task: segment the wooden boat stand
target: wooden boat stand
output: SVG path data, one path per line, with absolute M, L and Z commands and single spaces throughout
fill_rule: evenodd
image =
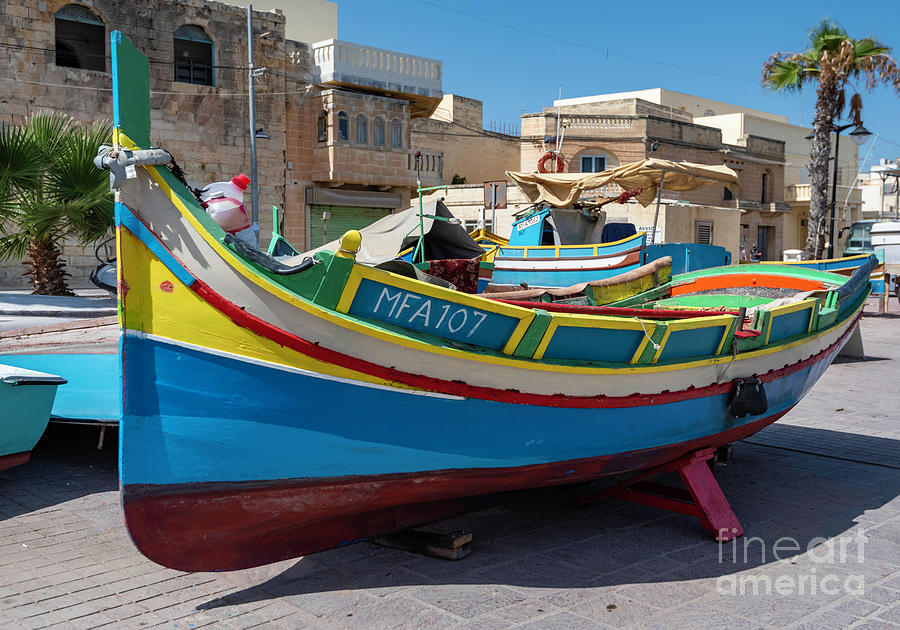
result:
M 704 528 L 713 533 L 721 543 L 743 535 L 743 529 L 725 497 L 708 464 L 716 455 L 717 448 L 708 448 L 693 452 L 669 463 L 646 470 L 613 486 L 587 496 L 578 501 L 577 506 L 609 498 L 616 498 L 697 517 Z M 678 472 L 687 489 L 646 481 L 657 474 Z
M 422 529 L 413 529 L 389 535 L 375 538 L 371 541 L 377 545 L 449 560 L 458 560 L 470 554 L 471 550 L 472 533 L 466 530 L 458 530 L 446 535 Z

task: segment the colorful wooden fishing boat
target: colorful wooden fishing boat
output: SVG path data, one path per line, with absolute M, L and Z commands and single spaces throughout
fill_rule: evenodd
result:
M 543 174 L 507 172 L 529 201 L 535 204 L 514 223 L 508 245 L 498 247 L 493 255 L 494 269 L 492 284 L 508 287 L 523 284 L 529 287 L 562 287 L 607 278 L 631 271 L 658 258 L 671 257 L 675 274 L 732 263 L 730 253 L 722 247 L 699 244 L 647 244 L 647 234 L 637 232 L 632 224 L 605 223 L 601 207 L 612 202 L 623 203 L 632 197 L 645 206 L 656 199 L 658 215 L 662 185 L 671 190 L 693 190 L 714 184 L 739 190 L 737 175 L 727 167 L 649 159 L 600 173 Z M 617 197 L 606 197 L 590 202 L 581 201 L 582 192 L 614 184 L 627 191 Z
M 831 259 L 792 261 L 761 261 L 760 264 L 767 265 L 784 265 L 831 272 L 849 276 L 859 267 L 868 263 L 875 254 L 869 253 L 863 253 Z M 870 275 L 873 294 L 883 294 L 885 286 L 885 270 L 883 261 L 876 261 L 877 263 Z
M 783 416 L 812 387 L 855 327 L 868 291 L 868 270 L 851 278 L 805 269 L 774 268 L 763 274 L 734 267 L 692 275 L 629 298 L 629 305 L 566 313 L 567 305 L 520 306 L 467 294 L 361 264 L 354 259 L 362 244 L 358 231 L 345 234 L 336 253 L 324 251 L 291 267 L 224 234 L 167 167 L 165 153 L 150 147 L 148 60 L 119 32 L 112 33 L 115 146 L 99 160 L 113 169 L 117 219 L 123 401 L 120 470 L 124 519 L 133 541 L 146 556 L 165 566 L 189 571 L 238 569 L 307 554 L 413 526 L 466 508 L 468 497 L 581 481 L 656 466 L 748 436 Z M 655 309 L 660 300 L 701 300 L 716 294 L 715 308 L 684 304 Z M 745 409 L 743 388 L 751 383 L 757 395 Z M 756 309 L 745 323 L 745 308 Z
M 50 412 L 58 386 L 66 383 L 65 379 L 51 374 L 0 364 L 0 406 L 4 410 L 0 417 L 0 470 L 25 463 L 29 460 L 32 449 L 46 429 L 50 416 Z
M 542 245 L 541 235 L 548 229 L 552 231 L 546 220 L 550 213 L 550 208 L 545 208 L 531 216 L 520 220 L 513 225 L 509 245 L 498 247 L 493 257 L 494 267 L 492 284 L 503 286 L 515 286 L 523 283 L 530 287 L 563 287 L 589 281 L 607 278 L 633 270 L 641 265 L 643 251 L 646 246 L 646 234 L 640 233 L 610 243 L 593 243 L 589 240 L 583 244 L 561 245 Z
M 8 365 L 60 375 L 69 383 L 56 394 L 51 415 L 54 419 L 70 422 L 113 425 L 117 424 L 121 414 L 120 365 L 117 317 L 113 316 L 0 332 L 0 361 Z
M 844 274 L 849 275 L 859 267 L 867 263 L 872 254 L 867 253 L 831 259 L 794 261 L 762 261 L 758 264 L 769 265 L 782 265 L 805 268 Z

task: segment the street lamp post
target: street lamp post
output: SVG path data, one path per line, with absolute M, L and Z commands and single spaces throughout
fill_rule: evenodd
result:
M 835 146 L 833 176 L 832 189 L 832 196 L 829 214 L 829 236 L 828 259 L 834 258 L 836 211 L 836 203 L 838 168 L 839 146 L 840 133 L 852 127 L 857 127 L 849 135 L 859 147 L 866 141 L 871 134 L 861 123 L 852 123 L 838 127 L 832 127 L 832 131 L 835 132 Z

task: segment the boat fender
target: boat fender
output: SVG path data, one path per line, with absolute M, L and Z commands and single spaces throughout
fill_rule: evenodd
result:
M 736 418 L 742 418 L 748 415 L 757 416 L 765 413 L 768 409 L 768 402 L 762 381 L 758 378 L 748 378 L 746 379 L 736 379 L 728 403 L 730 414 Z

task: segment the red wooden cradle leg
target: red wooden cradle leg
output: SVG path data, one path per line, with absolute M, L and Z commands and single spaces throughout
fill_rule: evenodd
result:
M 718 541 L 728 541 L 744 534 L 743 529 L 706 462 L 716 454 L 714 448 L 694 452 L 670 463 L 648 470 L 611 487 L 582 499 L 577 503 L 581 504 L 612 497 L 697 517 L 704 528 L 712 532 Z M 646 481 L 648 478 L 664 472 L 678 472 L 687 490 Z

